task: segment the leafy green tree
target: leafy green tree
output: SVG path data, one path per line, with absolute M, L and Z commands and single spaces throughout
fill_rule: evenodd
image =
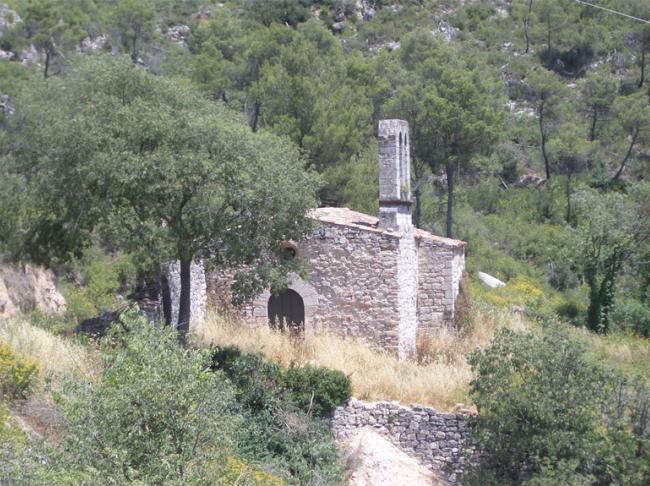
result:
M 170 329 L 153 327 L 143 318 L 132 313 L 122 317 L 123 328 L 118 324 L 102 343 L 103 369 L 98 379 L 78 378 L 66 383 L 59 397 L 67 425 L 65 439 L 58 453 L 52 450 L 53 464 L 49 467 L 110 478 L 118 482 L 162 483 L 175 481 L 198 483 L 210 480 L 211 469 L 225 462 L 225 457 L 235 449 L 235 433 L 240 419 L 233 412 L 233 392 L 223 376 L 210 370 L 210 350 L 185 349 L 179 346 L 176 333 Z
M 245 65 L 245 52 L 248 40 L 244 30 L 236 16 L 226 9 L 217 9 L 209 21 L 200 23 L 194 27 L 188 40 L 188 46 L 193 56 L 193 62 L 192 79 L 202 91 L 206 92 L 215 100 L 222 100 L 226 105 L 238 99 L 235 90 L 241 90 L 246 81 L 244 77 Z M 248 31 L 252 39 L 257 30 L 252 28 Z
M 150 0 L 120 0 L 115 6 L 113 14 L 113 22 L 119 31 L 125 48 L 130 52 L 131 60 L 135 63 L 138 61 L 142 44 L 151 38 L 153 34 L 155 25 L 155 14 L 154 3 Z
M 414 69 L 407 84 L 399 87 L 394 98 L 388 101 L 384 111 L 398 117 L 406 117 L 410 123 L 412 145 L 415 157 L 428 165 L 434 173 L 443 167 L 447 181 L 446 235 L 452 237 L 455 182 L 459 172 L 469 167 L 475 154 L 488 153 L 498 138 L 503 114 L 495 101 L 499 99 L 489 86 L 481 66 L 462 65 L 444 62 L 452 56 L 446 48 L 432 39 L 424 41 L 435 51 L 422 52 L 419 41 L 423 33 L 417 32 L 405 39 L 404 52 L 400 54 L 405 69 Z
M 505 329 L 498 332 L 488 348 L 471 353 L 469 360 L 476 377 L 472 383 L 470 392 L 479 412 L 473 422 L 474 431 L 483 448 L 478 464 L 467 478 L 469 484 L 484 485 L 510 484 L 540 485 L 563 484 L 580 485 L 603 484 L 643 484 L 649 480 L 647 418 L 638 421 L 639 413 L 644 413 L 650 395 L 646 385 L 632 383 L 588 358 L 584 346 L 554 323 L 536 331 L 518 333 Z
M 189 324 L 190 266 L 194 257 L 205 257 L 215 264 L 248 264 L 252 270 L 241 286 L 254 293 L 272 280 L 281 279 L 298 263 L 273 259 L 283 239 L 299 240 L 312 226 L 305 213 L 315 204 L 316 179 L 306 168 L 296 147 L 262 130 L 255 135 L 238 116 L 219 105 L 207 103 L 197 92 L 152 75 L 120 58 L 98 56 L 83 60 L 68 77 L 40 86 L 20 103 L 20 123 L 15 126 L 12 162 L 6 164 L 5 171 L 20 182 L 31 201 L 6 238 L 17 237 L 19 252 L 42 262 L 55 257 L 67 259 L 89 244 L 94 229 L 109 227 L 119 247 L 152 255 L 155 262 L 180 260 L 181 290 L 178 330 L 186 332 Z
M 558 122 L 561 118 L 561 109 L 562 97 L 566 91 L 566 86 L 553 73 L 542 68 L 535 70 L 530 74 L 528 82 L 533 94 L 538 120 L 540 139 L 540 146 L 542 153 L 546 178 L 548 181 L 551 176 L 551 160 L 548 153 L 547 144 L 552 133 Z
M 622 129 L 624 135 L 628 141 L 627 148 L 617 170 L 612 178 L 612 182 L 618 180 L 621 176 L 626 166 L 632 157 L 636 147 L 640 145 L 650 145 L 650 106 L 644 94 L 639 92 L 639 93 L 617 98 L 613 108 L 616 114 Z
M 30 0 L 25 7 L 24 22 L 25 35 L 37 48 L 42 50 L 45 56 L 43 71 L 44 78 L 48 78 L 52 60 L 58 56 L 65 56 L 65 52 L 76 44 L 87 35 L 83 25 L 89 21 L 81 7 L 73 2 L 66 6 L 55 0 L 34 1 Z
M 610 314 L 614 301 L 616 281 L 624 264 L 630 257 L 637 245 L 647 240 L 650 234 L 647 222 L 650 212 L 648 186 L 640 185 L 631 189 L 629 197 L 616 192 L 598 193 L 583 191 L 576 196 L 577 226 L 569 234 L 568 246 L 573 261 L 589 288 L 589 305 L 586 325 L 595 332 L 608 332 L 611 327 Z
M 633 45 L 637 53 L 637 61 L 639 65 L 639 76 L 638 87 L 641 88 L 644 86 L 646 79 L 646 71 L 648 63 L 650 63 L 650 26 L 646 24 L 638 24 L 632 34 L 631 38 Z M 639 3 L 633 13 L 639 18 L 648 19 L 650 18 L 650 8 L 646 5 Z
M 536 22 L 534 24 L 534 32 L 538 38 L 544 42 L 546 47 L 546 55 L 550 58 L 554 48 L 554 35 L 561 36 L 560 31 L 568 22 L 562 5 L 554 0 L 540 0 L 535 3 Z
M 247 0 L 244 4 L 246 8 L 250 13 L 252 17 L 267 26 L 275 22 L 294 26 L 306 20 L 310 14 L 306 7 L 313 3 L 309 0 L 275 0 L 270 2 L 265 0 Z
M 589 133 L 588 140 L 592 142 L 596 140 L 598 133 L 598 124 L 603 118 L 607 116 L 616 97 L 618 89 L 618 82 L 612 75 L 606 72 L 590 71 L 581 82 L 581 92 L 582 100 L 585 106 L 585 111 L 590 119 L 589 124 Z
M 592 146 L 583 137 L 583 133 L 576 124 L 568 122 L 560 127 L 556 136 L 548 142 L 548 155 L 552 161 L 552 164 L 560 174 L 564 174 L 565 180 L 566 212 L 565 217 L 566 222 L 570 224 L 574 224 L 574 217 L 572 207 L 572 196 L 573 190 L 572 185 L 576 175 L 587 168 L 592 155 Z

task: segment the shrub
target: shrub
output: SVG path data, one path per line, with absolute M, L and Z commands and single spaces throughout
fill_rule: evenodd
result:
M 336 407 L 347 401 L 351 395 L 351 383 L 347 376 L 339 370 L 331 370 L 326 368 L 309 366 L 290 366 L 283 375 L 283 382 L 291 392 L 291 399 L 299 408 L 308 413 L 323 417 L 332 413 Z
M 305 412 L 323 417 L 333 412 L 335 408 L 348 400 L 351 395 L 351 384 L 349 379 L 343 372 L 322 367 L 293 365 L 284 370 L 279 364 L 267 362 L 260 354 L 242 354 L 237 347 L 227 346 L 214 349 L 212 353 L 212 369 L 223 370 L 237 388 L 240 399 L 248 408 L 258 411 L 263 409 L 271 402 L 277 401 L 280 397 Z
M 31 459 L 28 453 L 28 440 L 26 436 L 10 419 L 7 406 L 0 399 L 0 484 L 6 485 L 19 484 L 32 484 L 34 468 L 38 464 Z
M 94 317 L 113 308 L 118 291 L 128 290 L 133 284 L 136 272 L 136 268 L 132 257 L 127 254 L 109 254 L 99 247 L 95 246 L 85 250 L 81 258 L 73 262 L 68 283 L 63 286 L 63 292 L 66 299 L 68 319 L 78 322 L 82 320 Z
M 470 392 L 479 412 L 472 425 L 483 450 L 478 464 L 468 475 L 468 484 L 646 484 L 650 479 L 650 451 L 648 447 L 650 395 L 643 381 L 632 383 L 587 358 L 584 347 L 557 325 L 551 325 L 542 332 L 517 333 L 507 330 L 499 331 L 489 348 L 470 354 L 469 361 L 476 374 Z
M 454 324 L 456 330 L 463 335 L 467 336 L 472 332 L 474 323 L 473 320 L 472 304 L 470 288 L 470 278 L 466 271 L 464 272 L 459 283 L 459 291 L 455 305 Z
M 475 283 L 471 286 L 473 295 L 481 298 L 489 303 L 498 307 L 524 306 L 527 310 L 536 311 L 540 309 L 544 303 L 544 292 L 537 284 L 529 278 L 524 276 L 518 276 L 511 280 L 504 286 L 491 289 L 482 284 Z
M 243 354 L 234 346 L 213 349 L 211 369 L 223 371 L 233 384 L 236 390 L 237 400 L 244 408 L 255 413 L 264 411 L 275 405 L 278 400 L 279 386 L 281 371 L 280 365 L 268 362 L 259 354 Z
M 650 337 L 650 307 L 639 301 L 631 298 L 621 298 L 616 301 L 612 312 L 611 321 L 619 328 L 630 331 L 645 337 Z
M 563 320 L 575 325 L 581 325 L 584 323 L 584 319 L 586 315 L 586 310 L 579 304 L 571 300 L 561 299 L 553 305 L 553 311 Z
M 292 367 L 285 369 L 278 364 L 266 362 L 260 354 L 242 354 L 237 348 L 231 346 L 212 349 L 212 369 L 223 371 L 236 388 L 237 401 L 241 407 L 241 413 L 246 417 L 245 424 L 239 431 L 240 451 L 245 459 L 264 462 L 275 471 L 276 475 L 283 475 L 288 481 L 303 484 L 337 484 L 341 482 L 341 468 L 329 430 L 327 420 L 319 417 L 318 413 L 325 414 L 350 396 L 350 384 L 348 378 L 341 372 L 315 367 Z
M 233 431 L 239 426 L 239 418 L 233 411 L 232 390 L 221 374 L 209 371 L 209 352 L 179 347 L 176 331 L 170 328 L 155 328 L 134 312 L 122 318 L 129 331 L 115 325 L 110 335 L 103 339 L 101 346 L 104 368 L 98 380 L 76 379 L 65 384 L 59 400 L 68 424 L 67 437 L 53 464 L 67 472 L 91 473 L 120 482 L 139 481 L 145 485 L 169 481 L 209 483 L 214 460 L 221 465 L 234 447 Z
M 238 484 L 250 486 L 284 486 L 286 483 L 280 478 L 270 473 L 264 471 L 252 465 L 243 459 L 235 457 L 228 457 L 226 463 L 225 469 L 217 468 L 215 475 L 219 474 L 220 483 L 231 485 L 238 485 Z
M 31 359 L 21 357 L 16 354 L 9 344 L 0 341 L 0 399 L 5 397 L 10 398 L 26 398 L 36 379 L 40 368 L 38 362 Z

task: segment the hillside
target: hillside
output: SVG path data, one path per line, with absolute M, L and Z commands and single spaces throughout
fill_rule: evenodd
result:
M 609 286 L 617 305 L 608 304 L 617 324 L 647 336 L 649 321 L 646 228 L 638 227 L 647 213 L 645 199 L 650 117 L 647 107 L 646 59 L 650 44 L 645 24 L 586 6 L 560 1 L 509 3 L 298 1 L 265 2 L 251 1 L 213 3 L 123 2 L 111 5 L 89 2 L 12 3 L 3 9 L 0 89 L 8 115 L 19 90 L 43 75 L 59 77 L 73 66 L 76 52 L 122 52 L 155 73 L 197 86 L 207 98 L 243 114 L 251 128 L 264 128 L 293 140 L 305 153 L 309 165 L 322 175 L 321 204 L 343 206 L 376 214 L 376 143 L 373 135 L 378 117 L 405 117 L 413 127 L 415 223 L 438 234 L 450 233 L 468 241 L 469 270 L 482 270 L 504 280 L 524 277 L 553 299 L 553 310 L 576 322 L 588 319 L 589 296 Z M 445 122 L 430 116 L 445 107 L 434 105 L 440 95 L 451 110 L 465 110 L 469 120 L 449 120 L 450 135 L 469 130 L 470 117 L 483 117 L 490 127 L 474 134 L 479 139 L 458 138 L 463 150 L 454 155 L 444 143 L 432 143 L 429 128 Z M 615 220 L 622 234 L 598 236 L 606 248 L 638 234 L 621 257 L 610 263 L 574 251 L 577 242 L 595 236 L 584 232 L 583 225 L 610 225 Z M 437 79 L 470 83 L 480 79 L 477 92 L 447 92 Z M 602 5 L 644 18 L 643 2 L 619 1 Z M 473 96 L 492 111 L 476 113 L 452 97 Z M 609 209 L 595 222 L 591 209 L 601 201 Z M 586 273 L 590 263 L 599 268 L 594 282 Z M 617 274 L 615 281 L 603 281 L 601 274 Z M 419 87 L 420 79 L 428 79 L 433 89 Z M 431 96 L 431 107 L 417 103 Z
M 650 358 L 650 7 L 646 0 L 601 0 L 592 4 L 563 0 L 145 0 L 7 0 L 0 5 L 0 443 L 0 483 L 21 471 L 36 484 L 91 484 L 98 471 L 119 470 L 114 481 L 150 483 L 281 484 L 338 484 L 347 481 L 326 424 L 329 412 L 352 395 L 363 400 L 392 400 L 480 412 L 473 428 L 486 454 L 462 479 L 463 484 L 646 484 L 650 475 Z M 421 338 L 413 358 L 404 362 L 358 341 L 322 335 L 307 343 L 268 329 L 249 329 L 234 316 L 214 308 L 201 330 L 191 329 L 189 283 L 192 261 L 203 258 L 216 269 L 247 268 L 232 288 L 236 305 L 267 288 L 284 288 L 289 274 L 305 271 L 280 242 L 301 241 L 314 227 L 305 215 L 315 206 L 335 206 L 378 215 L 378 122 L 387 118 L 405 119 L 409 123 L 413 223 L 424 231 L 466 241 L 466 273 L 456 307 L 455 326 Z M 135 300 L 150 304 L 170 292 L 166 264 L 179 261 L 178 346 L 170 329 L 150 330 L 129 310 L 110 341 L 77 335 L 79 324 L 94 317 L 114 319 Z M 504 283 L 494 289 L 481 282 L 481 271 Z M 181 427 L 204 449 L 187 448 Z M 158 440 L 165 461 L 152 460 Z M 206 439 L 196 417 L 204 421 L 212 436 Z M 184 402 L 172 401 L 175 386 Z M 184 379 L 180 365 L 194 370 Z

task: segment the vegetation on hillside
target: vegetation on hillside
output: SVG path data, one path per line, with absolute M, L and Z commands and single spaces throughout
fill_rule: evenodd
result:
M 184 184 L 191 194 L 189 176 L 159 167 L 165 150 L 183 165 L 182 143 L 217 137 L 206 123 L 190 123 L 182 131 L 183 112 L 234 120 L 216 125 L 247 123 L 252 131 L 268 131 L 294 141 L 310 167 L 321 173 L 320 203 L 343 205 L 370 212 L 376 211 L 376 145 L 373 134 L 379 117 L 394 116 L 408 119 L 412 132 L 415 222 L 422 228 L 467 239 L 470 269 L 486 271 L 506 281 L 524 274 L 547 295 L 554 295 L 560 317 L 602 333 L 618 327 L 644 335 L 649 335 L 647 196 L 648 147 L 650 142 L 649 31 L 646 24 L 585 5 L 555 0 L 492 2 L 297 0 L 270 2 L 253 0 L 116 2 L 15 0 L 9 3 L 21 19 L 2 28 L 2 50 L 16 54 L 12 60 L 0 60 L 0 91 L 11 96 L 3 117 L 3 194 L 13 194 L 1 203 L 0 236 L 7 247 L 9 235 L 25 235 L 15 229 L 30 227 L 31 254 L 59 255 L 89 243 L 89 224 L 110 213 L 113 228 L 132 227 L 132 212 L 147 221 L 173 216 L 153 209 L 155 197 L 173 202 L 175 196 L 157 188 Z M 94 153 L 93 160 L 115 161 L 113 150 L 129 150 L 134 156 L 118 167 L 100 162 L 112 181 L 93 178 L 54 199 L 49 183 L 37 193 L 48 206 L 69 208 L 47 224 L 50 231 L 65 226 L 65 244 L 44 230 L 34 233 L 35 220 L 21 220 L 21 208 L 35 206 L 30 191 L 15 191 L 18 181 L 7 174 L 7 166 L 20 162 L 23 174 L 31 174 L 35 152 L 21 152 L 16 137 L 34 137 L 38 130 L 42 155 L 56 142 Z M 150 260 L 146 271 L 155 276 L 165 248 L 180 243 L 184 258 L 214 250 L 197 244 L 211 229 L 188 224 L 155 236 L 149 231 L 129 231 L 129 250 L 144 248 Z M 126 54 L 138 68 L 122 79 L 133 81 L 125 99 L 150 103 L 127 123 L 101 83 L 117 83 L 116 60 L 100 59 L 106 51 Z M 89 129 L 96 124 L 113 124 L 134 135 L 121 149 L 100 144 L 110 132 Z M 602 1 L 602 5 L 643 19 L 650 14 L 641 0 Z M 250 292 L 270 276 L 267 267 L 241 285 Z M 280 143 L 270 159 L 296 159 L 297 154 Z M 117 234 L 91 240 L 113 253 Z M 101 57 L 81 68 L 76 53 L 83 40 L 83 55 Z M 606 231 L 615 219 L 619 235 L 592 233 L 599 226 Z M 299 170 L 290 177 L 300 187 L 311 186 Z M 64 194 L 87 195 L 76 204 L 65 204 Z M 146 172 L 128 172 L 129 166 L 141 167 L 148 159 L 153 165 Z M 304 191 L 278 190 L 283 200 Z M 98 187 L 108 196 L 114 212 L 94 203 L 107 204 Z M 236 262 L 244 258 L 238 252 L 247 245 L 233 245 Z M 78 86 L 55 96 L 59 85 Z M 65 131 L 78 139 L 74 145 L 66 142 Z M 27 56 L 33 44 L 41 56 Z M 138 72 L 145 70 L 156 75 L 159 81 Z M 90 82 L 98 93 L 84 92 Z M 596 238 L 596 250 L 584 244 Z M 91 70 L 97 78 L 81 79 Z M 275 200 L 271 193 L 257 198 Z M 203 94 L 190 94 L 189 85 Z M 179 191 L 176 206 L 185 200 Z M 599 222 L 593 218 L 606 208 Z M 84 103 L 96 108 L 86 113 Z M 272 205 L 255 206 L 258 212 Z
M 32 443 L 0 407 L 0 475 L 75 482 L 117 465 L 116 481 L 176 481 L 187 474 L 199 479 L 248 477 L 254 483 L 334 484 L 341 476 L 320 414 L 347 395 L 343 375 L 290 366 L 310 360 L 348 374 L 354 394 L 364 398 L 391 398 L 449 406 L 469 396 L 482 415 L 474 426 L 488 447 L 475 475 L 498 484 L 642 484 L 648 481 L 648 338 L 650 334 L 650 73 L 650 28 L 644 23 L 581 3 L 556 0 L 471 1 L 445 0 L 225 0 L 114 0 L 10 0 L 0 32 L 0 250 L 16 258 L 49 262 L 64 279 L 69 308 L 64 322 L 35 314 L 29 317 L 36 326 L 1 323 L 2 391 L 12 406 L 39 397 L 43 417 L 34 412 L 34 423 L 51 423 L 46 466 L 39 462 Z M 240 329 L 215 320 L 193 337 L 199 346 L 236 344 L 245 352 L 263 352 L 275 365 L 254 356 L 178 347 L 169 331 L 140 327 L 97 350 L 61 337 L 82 319 L 118 307 L 120 297 L 156 280 L 164 292 L 161 263 L 178 258 L 184 269 L 179 329 L 187 330 L 190 260 L 205 257 L 218 265 L 252 263 L 255 271 L 238 279 L 237 296 L 248 296 L 271 282 L 280 286 L 294 263 L 275 257 L 279 240 L 300 238 L 309 228 L 304 211 L 319 202 L 375 213 L 377 209 L 377 121 L 383 117 L 407 118 L 412 131 L 414 222 L 421 228 L 466 240 L 472 307 L 459 322 L 458 336 L 436 335 L 420 345 L 419 362 L 398 363 L 358 343 L 326 340 L 294 346 L 286 335 Z M 213 417 L 214 437 L 202 437 L 188 411 L 211 392 L 228 420 Z M 195 456 L 157 436 L 183 421 L 205 447 Z M 648 2 L 641 0 L 600 0 L 600 6 L 650 20 Z M 184 402 L 171 402 L 152 360 L 182 384 Z M 477 270 L 504 279 L 506 286 L 488 290 L 475 280 Z M 89 454 L 79 447 L 99 435 L 110 453 Z M 146 458 L 153 442 L 167 444 L 163 463 Z M 156 409 L 180 410 L 173 423 L 157 420 Z M 40 376 L 56 390 L 54 394 L 31 383 Z M 503 325 L 526 333 L 496 332 Z M 216 466 L 204 451 L 224 458 Z M 52 355 L 35 367 L 29 359 Z M 174 366 L 190 366 L 181 377 Z M 64 415 L 71 429 L 60 428 Z M 463 356 L 478 347 L 469 362 Z M 146 404 L 132 394 L 150 397 Z
M 320 368 L 294 366 L 286 369 L 255 356 L 242 355 L 236 349 L 220 350 L 180 346 L 174 328 L 153 326 L 132 312 L 101 341 L 98 349 L 72 349 L 72 345 L 51 335 L 40 337 L 40 348 L 15 338 L 16 333 L 32 332 L 35 343 L 42 331 L 24 323 L 2 324 L 0 335 L 17 348 L 4 343 L 0 349 L 0 389 L 2 393 L 0 437 L 6 438 L 0 447 L 0 480 L 39 484 L 99 484 L 129 484 L 135 482 L 146 484 L 233 484 L 239 480 L 249 484 L 339 484 L 342 472 L 327 425 L 327 414 L 350 396 L 350 383 L 343 373 Z M 23 410 L 23 428 L 33 435 L 29 438 L 6 413 L 6 400 L 13 410 Z M 43 358 L 43 376 L 38 376 L 37 354 Z M 61 363 L 58 355 L 66 355 L 69 361 Z M 93 354 L 96 359 L 86 360 L 83 354 Z M 59 362 L 53 369 L 48 361 Z M 18 354 L 28 352 L 28 359 Z

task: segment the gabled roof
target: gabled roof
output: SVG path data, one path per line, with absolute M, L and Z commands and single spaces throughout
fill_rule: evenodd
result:
M 386 234 L 397 237 L 401 237 L 401 233 L 378 227 L 379 218 L 351 210 L 349 208 L 327 207 L 313 209 L 309 215 L 311 217 L 322 222 L 342 226 L 350 227 L 370 232 Z M 435 235 L 421 229 L 415 229 L 415 237 L 419 239 L 426 239 L 446 246 L 455 247 L 461 247 L 466 245 L 465 241 L 447 238 Z

